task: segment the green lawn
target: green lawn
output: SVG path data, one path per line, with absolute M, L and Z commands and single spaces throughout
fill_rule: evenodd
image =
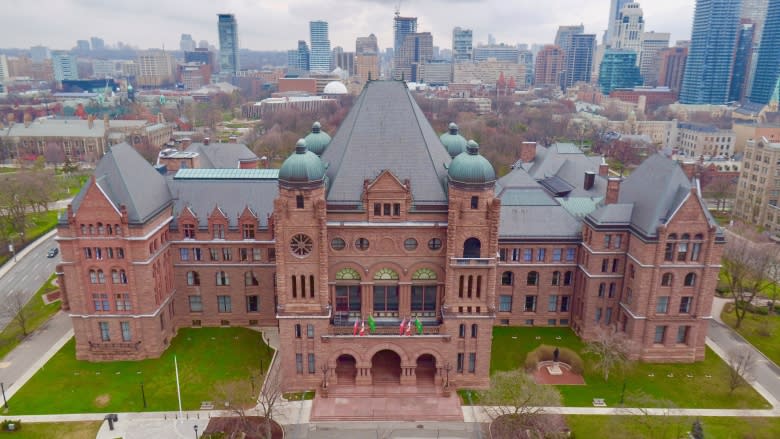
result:
M 101 421 L 83 422 L 38 423 L 23 423 L 21 430 L 13 432 L 0 431 L 0 438 L 17 439 L 49 439 L 53 438 L 62 439 L 94 439 L 98 432 L 102 423 Z
M 268 368 L 273 351 L 263 343 L 260 332 L 244 328 L 182 328 L 173 340 L 171 345 L 159 359 L 94 363 L 75 360 L 75 341 L 71 340 L 9 401 L 10 415 L 25 414 L 150 411 L 177 410 L 176 387 L 174 369 L 174 354 L 178 361 L 183 409 L 199 409 L 201 401 L 215 401 L 215 386 L 224 382 L 248 379 L 262 366 Z M 148 406 L 144 410 L 141 389 L 142 381 Z
M 581 354 L 585 364 L 585 386 L 558 386 L 566 406 L 592 406 L 593 398 L 603 398 L 609 407 L 620 403 L 624 378 L 626 385 L 626 396 L 640 392 L 657 399 L 665 399 L 682 408 L 771 408 L 752 388 L 743 387 L 736 390 L 733 395 L 728 395 L 726 364 L 713 352 L 707 348 L 705 360 L 694 364 L 662 364 L 634 362 L 625 373 L 613 372 L 608 382 L 604 382 L 602 374 L 593 368 L 594 356 Z M 527 353 L 542 344 L 565 347 L 581 352 L 585 344 L 568 328 L 494 327 L 491 359 L 491 372 L 522 367 Z M 686 378 L 689 373 L 694 378 Z M 713 378 L 704 378 L 709 374 Z
M 61 302 L 57 301 L 48 305 L 44 304 L 42 297 L 45 294 L 59 288 L 52 283 L 56 276 L 53 273 L 50 278 L 41 287 L 32 298 L 25 306 L 23 312 L 27 317 L 27 330 L 29 334 L 48 320 L 59 311 Z M 22 338 L 22 332 L 16 321 L 11 321 L 4 330 L 0 332 L 0 359 L 4 358 L 6 355 L 18 345 Z
M 577 438 L 600 439 L 608 439 L 629 437 L 639 439 L 649 438 L 656 439 L 677 439 L 689 432 L 695 418 L 664 417 L 650 421 L 654 427 L 650 428 L 643 426 L 643 417 L 593 416 L 578 415 L 565 417 L 567 424 Z M 771 439 L 780 437 L 780 418 L 746 418 L 724 417 L 704 417 L 699 419 L 702 425 L 705 439 Z M 660 425 L 666 426 L 665 431 Z
M 780 316 L 776 315 L 763 315 L 747 312 L 737 332 L 741 335 L 760 351 L 777 364 L 780 364 Z M 721 317 L 725 323 L 734 329 L 736 322 L 736 317 L 732 307 L 726 306 L 722 312 Z

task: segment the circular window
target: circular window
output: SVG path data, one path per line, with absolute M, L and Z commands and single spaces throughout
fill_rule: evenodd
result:
M 297 256 L 302 257 L 308 256 L 311 252 L 313 247 L 313 242 L 311 238 L 304 234 L 297 234 L 291 239 L 290 243 L 290 247 L 293 254 Z
M 369 247 L 369 240 L 366 238 L 358 238 L 355 242 L 355 247 L 359 250 L 364 251 L 368 249 Z
M 442 241 L 437 238 L 433 238 L 429 240 L 428 245 L 429 249 L 432 250 L 439 250 L 442 246 Z
M 418 245 L 418 243 L 416 239 L 412 238 L 409 238 L 404 241 L 404 248 L 408 251 L 412 251 L 416 249 Z
M 343 250 L 346 246 L 346 245 L 345 241 L 341 238 L 336 238 L 332 239 L 331 244 L 332 249 L 338 251 Z

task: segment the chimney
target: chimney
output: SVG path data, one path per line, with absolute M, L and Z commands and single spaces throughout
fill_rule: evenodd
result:
M 692 161 L 686 161 L 681 164 L 682 169 L 684 173 L 685 173 L 688 179 L 691 180 L 695 177 L 696 171 L 696 163 Z
M 88 114 L 88 127 L 89 129 L 93 129 L 94 125 L 94 115 L 90 114 L 89 116 Z
M 602 162 L 599 166 L 598 173 L 598 175 L 604 177 L 608 177 L 609 171 L 609 166 L 602 158 Z
M 520 160 L 524 163 L 529 163 L 534 162 L 535 157 L 536 153 L 536 142 L 522 142 L 520 149 Z
M 612 177 L 608 178 L 606 195 L 605 198 L 605 205 L 617 203 L 618 199 L 619 191 L 622 178 L 618 177 Z
M 589 190 L 593 188 L 595 181 L 595 172 L 590 171 L 586 171 L 584 175 L 584 183 L 583 187 L 585 190 Z

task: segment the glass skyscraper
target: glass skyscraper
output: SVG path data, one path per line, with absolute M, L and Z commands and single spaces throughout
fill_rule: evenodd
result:
M 684 104 L 724 104 L 728 101 L 737 35 L 739 28 L 740 2 L 732 0 L 697 0 L 694 17 L 691 42 L 680 95 L 680 102 Z
M 637 66 L 637 54 L 632 50 L 622 50 L 608 49 L 604 55 L 600 67 L 598 80 L 601 91 L 604 95 L 608 95 L 612 90 L 622 88 L 632 88 L 642 84 L 643 80 L 640 74 L 640 70 Z
M 458 27 L 454 27 L 452 35 L 452 56 L 453 62 L 468 62 L 473 60 L 472 52 L 473 50 L 473 33 L 471 29 L 465 29 Z
M 331 54 L 330 41 L 328 35 L 328 22 L 320 20 L 310 22 L 310 38 L 311 50 L 309 62 L 309 67 L 310 71 L 320 73 L 325 73 L 330 71 L 331 63 Z
M 417 32 L 417 17 L 401 17 L 397 12 L 394 18 L 394 45 L 393 49 L 394 59 L 393 67 L 394 71 L 400 67 L 401 60 L 400 58 L 401 46 L 403 45 L 407 35 L 413 34 Z M 395 75 L 397 79 L 401 76 Z
M 752 87 L 749 98 L 751 102 L 763 104 L 768 104 L 773 95 L 778 87 L 778 79 L 780 76 L 780 0 L 770 0 L 764 25 Z
M 218 26 L 219 46 L 220 50 L 219 59 L 220 70 L 224 73 L 237 74 L 240 69 L 239 62 L 239 54 L 238 29 L 237 22 L 233 14 L 218 14 Z

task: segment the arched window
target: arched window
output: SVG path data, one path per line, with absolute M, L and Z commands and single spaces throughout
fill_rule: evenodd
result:
M 200 285 L 199 275 L 198 272 L 194 271 L 190 271 L 188 272 L 187 273 L 187 284 L 191 286 L 195 286 Z
M 87 232 L 86 225 L 81 223 L 80 228 L 81 235 L 86 235 L 86 230 Z
M 380 316 L 397 316 L 399 309 L 399 291 L 398 284 L 399 276 L 397 272 L 388 268 L 383 268 L 374 273 L 373 280 L 381 282 L 375 284 L 373 288 L 374 295 L 373 308 L 375 315 Z
M 477 338 L 478 334 L 478 325 L 476 324 L 472 324 L 471 327 L 471 337 L 473 338 Z
M 556 286 L 560 285 L 560 272 L 558 271 L 554 271 L 552 277 L 551 285 Z
M 480 258 L 481 252 L 481 242 L 476 238 L 471 237 L 467 239 L 464 243 L 463 252 L 463 258 Z
M 598 297 L 604 297 L 606 289 L 606 283 L 603 282 L 599 284 L 598 295 Z
M 228 274 L 224 271 L 217 271 L 216 274 L 216 285 L 219 286 L 225 286 L 229 285 L 229 279 Z
M 672 273 L 668 272 L 662 275 L 661 285 L 664 286 L 672 286 L 673 278 L 673 277 Z
M 421 268 L 414 272 L 412 276 L 412 280 L 437 280 L 437 274 L 433 270 L 426 268 Z
M 244 276 L 245 278 L 245 286 L 255 286 L 259 285 L 259 283 L 253 272 L 254 271 L 247 271 Z
M 355 270 L 351 268 L 344 268 L 336 273 L 335 278 L 337 280 L 361 280 L 361 275 Z
M 387 268 L 383 268 L 379 270 L 374 274 L 374 280 L 398 280 L 399 276 L 398 273 L 391 269 Z
M 412 276 L 413 283 L 411 288 L 411 310 L 413 316 L 435 317 L 437 306 L 437 286 L 434 281 L 437 279 L 437 274 L 433 270 L 426 268 L 421 268 L 414 272 Z
M 125 270 L 119 270 L 119 276 L 120 284 L 126 284 L 128 283 L 127 276 Z
M 459 338 L 465 338 L 466 330 L 466 325 L 461 323 L 459 326 Z
M 527 278 L 527 285 L 532 286 L 536 286 L 538 282 L 538 272 L 534 271 L 532 271 L 528 273 Z
M 93 224 L 89 224 L 89 233 L 90 235 L 94 235 L 95 233 L 95 229 Z
M 513 283 L 513 273 L 510 271 L 506 271 L 502 273 L 501 282 L 502 285 L 512 285 Z
M 94 270 L 89 270 L 89 273 L 90 283 L 95 284 L 97 283 L 97 272 Z
M 120 283 L 119 278 L 119 274 L 118 270 L 114 269 L 113 268 L 111 272 L 112 278 L 112 283 L 117 284 L 119 284 Z
M 684 286 L 688 287 L 693 286 L 695 286 L 696 280 L 696 274 L 694 273 L 688 273 L 685 277 L 684 282 Z
M 338 283 L 335 287 L 335 304 L 336 312 L 347 314 L 350 316 L 360 316 L 361 306 L 361 288 L 359 283 L 361 276 L 359 272 L 349 267 L 339 270 L 335 275 L 335 279 Z
M 98 270 L 97 273 L 98 283 L 100 284 L 104 284 L 105 282 L 105 276 L 103 271 L 102 270 Z
M 114 234 L 116 235 L 120 235 L 122 234 L 122 230 L 120 226 L 121 225 L 115 224 L 114 227 Z
M 571 271 L 566 271 L 564 275 L 564 279 L 563 284 L 564 286 L 568 286 L 571 285 L 573 274 L 573 272 Z
M 98 224 L 97 222 L 97 234 L 99 235 L 103 235 L 104 233 L 104 228 L 103 224 L 99 222 Z

